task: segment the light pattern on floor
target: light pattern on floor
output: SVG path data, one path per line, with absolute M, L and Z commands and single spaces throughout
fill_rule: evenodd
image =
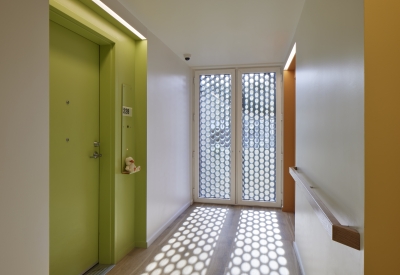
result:
M 205 275 L 208 267 L 227 214 L 228 209 L 219 208 L 197 207 L 196 208 L 168 242 L 154 258 L 152 262 L 148 264 L 143 275 L 159 275 L 163 274 L 180 275 Z
M 242 210 L 238 227 L 235 239 L 235 244 L 231 256 L 231 260 L 228 266 L 228 270 L 227 275 L 259 275 L 263 274 L 276 275 L 289 275 L 289 271 L 287 267 L 287 260 L 285 257 L 285 251 L 283 245 L 276 213 L 275 211 Z

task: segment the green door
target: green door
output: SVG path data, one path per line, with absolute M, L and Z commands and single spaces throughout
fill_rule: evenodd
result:
M 100 148 L 94 146 L 94 142 L 99 141 L 99 46 L 83 37 L 53 22 L 50 22 L 50 275 L 76 275 L 81 274 L 98 262 L 98 232 L 99 176 L 99 158 L 90 158 Z

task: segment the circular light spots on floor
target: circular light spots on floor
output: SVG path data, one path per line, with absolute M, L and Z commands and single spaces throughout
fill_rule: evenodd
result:
M 286 267 L 283 267 L 279 268 L 279 271 L 280 275 L 289 275 L 290 274 L 288 269 Z
M 249 263 L 245 262 L 246 263 L 242 263 L 241 266 L 241 270 L 244 272 L 249 272 L 251 268 L 251 265 Z
M 199 255 L 199 259 L 202 261 L 205 261 L 208 257 L 209 255 L 206 253 L 204 252 Z
M 232 263 L 236 265 L 240 265 L 242 263 L 242 259 L 239 257 L 234 257 L 232 261 Z
M 269 260 L 268 256 L 264 255 L 261 255 L 260 258 L 261 263 L 265 264 L 269 262 Z
M 181 245 L 181 243 L 179 242 L 177 242 L 173 244 L 172 247 L 175 248 L 175 249 L 180 247 Z
M 149 272 L 150 272 L 156 268 L 157 264 L 156 262 L 154 262 L 150 263 L 146 268 L 146 271 Z
M 231 274 L 234 275 L 240 275 L 241 273 L 241 269 L 238 267 L 233 267 L 231 270 Z
M 252 258 L 259 258 L 260 254 L 260 251 L 258 250 L 255 250 L 251 251 L 251 254 Z
M 208 265 L 210 264 L 210 258 L 213 254 L 213 249 L 216 244 L 227 214 L 227 210 L 222 208 L 196 207 L 190 215 L 182 224 L 179 228 L 166 243 L 161 249 L 161 253 L 156 255 L 153 262 L 146 267 L 147 275 L 158 275 L 162 274 L 177 275 L 206 275 Z
M 203 262 L 199 262 L 194 265 L 194 269 L 197 271 L 200 271 L 204 269 L 205 264 Z
M 243 253 L 242 259 L 245 261 L 250 261 L 252 257 L 251 256 L 249 253 L 245 253 L 244 255 Z
M 244 242 L 248 245 L 252 244 L 253 242 L 251 238 L 246 238 Z
M 159 262 L 159 266 L 163 267 L 167 265 L 169 262 L 169 260 L 168 259 L 164 259 Z
M 160 261 L 162 258 L 163 260 L 163 258 L 165 254 L 164 253 L 161 253 L 157 254 L 154 258 L 155 261 Z
M 253 258 L 250 263 L 252 264 L 250 265 L 254 268 L 258 268 L 260 266 L 260 262 L 257 258 Z
M 250 272 L 250 275 L 260 275 L 260 271 L 256 269 L 252 269 Z
M 177 254 L 178 255 L 174 255 L 171 259 L 171 262 L 174 263 L 178 262 L 181 258 L 181 255 Z
M 274 235 L 275 240 L 281 240 L 282 239 L 281 235 L 277 234 Z
M 259 248 L 260 252 L 260 253 L 265 254 L 269 251 L 268 250 L 267 247 L 263 246 L 262 246 Z
M 153 275 L 160 275 L 162 273 L 162 269 L 159 268 L 155 270 L 150 274 Z
M 235 255 L 240 256 L 243 254 L 243 250 L 240 248 L 235 249 L 235 253 L 234 251 Z
M 189 266 L 186 266 L 183 268 L 182 273 L 184 275 L 191 275 L 193 270 L 193 267 L 191 265 L 187 265 Z
M 198 257 L 196 256 L 192 256 L 188 259 L 188 263 L 193 265 L 194 264 L 198 261 Z
M 278 257 L 277 261 L 280 265 L 285 266 L 283 265 L 287 265 L 287 261 L 285 257 L 279 256 L 281 257 Z
M 173 244 L 176 240 L 177 239 L 173 238 L 168 241 L 169 244 Z
M 277 254 L 273 251 L 270 251 L 268 254 L 269 258 L 272 259 L 276 259 L 277 258 Z
M 289 271 L 285 265 L 287 265 L 287 260 L 284 256 L 286 251 L 281 247 L 283 246 L 281 232 L 276 216 L 274 212 L 258 210 L 242 210 L 239 222 L 237 234 L 235 240 L 235 246 L 231 258 L 232 258 L 228 266 L 229 270 L 228 275 L 243 274 L 250 275 L 273 274 L 286 275 Z
M 267 241 L 271 243 L 275 242 L 275 241 L 274 237 L 269 237 L 268 236 Z
M 166 254 L 167 257 L 172 257 L 174 255 L 176 251 L 172 249 L 173 250 L 169 250 Z M 158 259 L 157 261 L 159 261 Z
M 252 247 L 249 245 L 245 245 L 244 247 L 244 251 L 249 253 L 250 252 L 252 251 Z
M 267 240 L 263 239 L 262 238 L 259 242 L 260 245 L 262 246 L 266 246 L 268 244 Z
M 180 260 L 176 265 L 177 268 L 180 269 L 184 268 L 187 262 L 187 261 L 183 259 L 184 260 Z
M 197 255 L 201 253 L 202 249 L 198 247 L 193 250 L 193 254 Z
M 169 274 L 167 273 L 171 273 L 174 269 L 176 267 L 172 264 L 167 265 L 164 269 L 164 273 Z
M 257 242 L 252 242 L 252 244 L 251 244 L 253 249 L 259 249 L 260 248 L 260 244 Z
M 275 261 L 270 261 L 269 263 L 269 267 L 273 270 L 275 270 L 279 268 L 279 264 Z

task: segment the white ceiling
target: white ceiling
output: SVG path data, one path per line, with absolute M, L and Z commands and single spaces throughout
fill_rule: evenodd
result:
M 305 0 L 160 0 L 119 0 L 122 4 L 154 34 L 182 59 L 185 52 L 193 55 L 188 63 L 190 67 L 261 64 L 285 63 L 290 46 Z

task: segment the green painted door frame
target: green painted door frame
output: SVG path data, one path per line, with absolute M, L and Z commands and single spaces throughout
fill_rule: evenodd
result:
M 72 17 L 68 15 L 66 10 L 59 9 L 54 5 L 50 5 L 50 20 L 55 22 L 72 31 L 100 45 L 100 137 L 102 157 L 100 163 L 99 214 L 99 262 L 102 264 L 111 264 L 115 263 L 114 242 L 115 215 L 114 214 L 114 199 L 115 187 L 114 183 L 115 144 L 115 67 L 115 42 L 101 34 L 96 30 L 85 25 L 79 22 Z

